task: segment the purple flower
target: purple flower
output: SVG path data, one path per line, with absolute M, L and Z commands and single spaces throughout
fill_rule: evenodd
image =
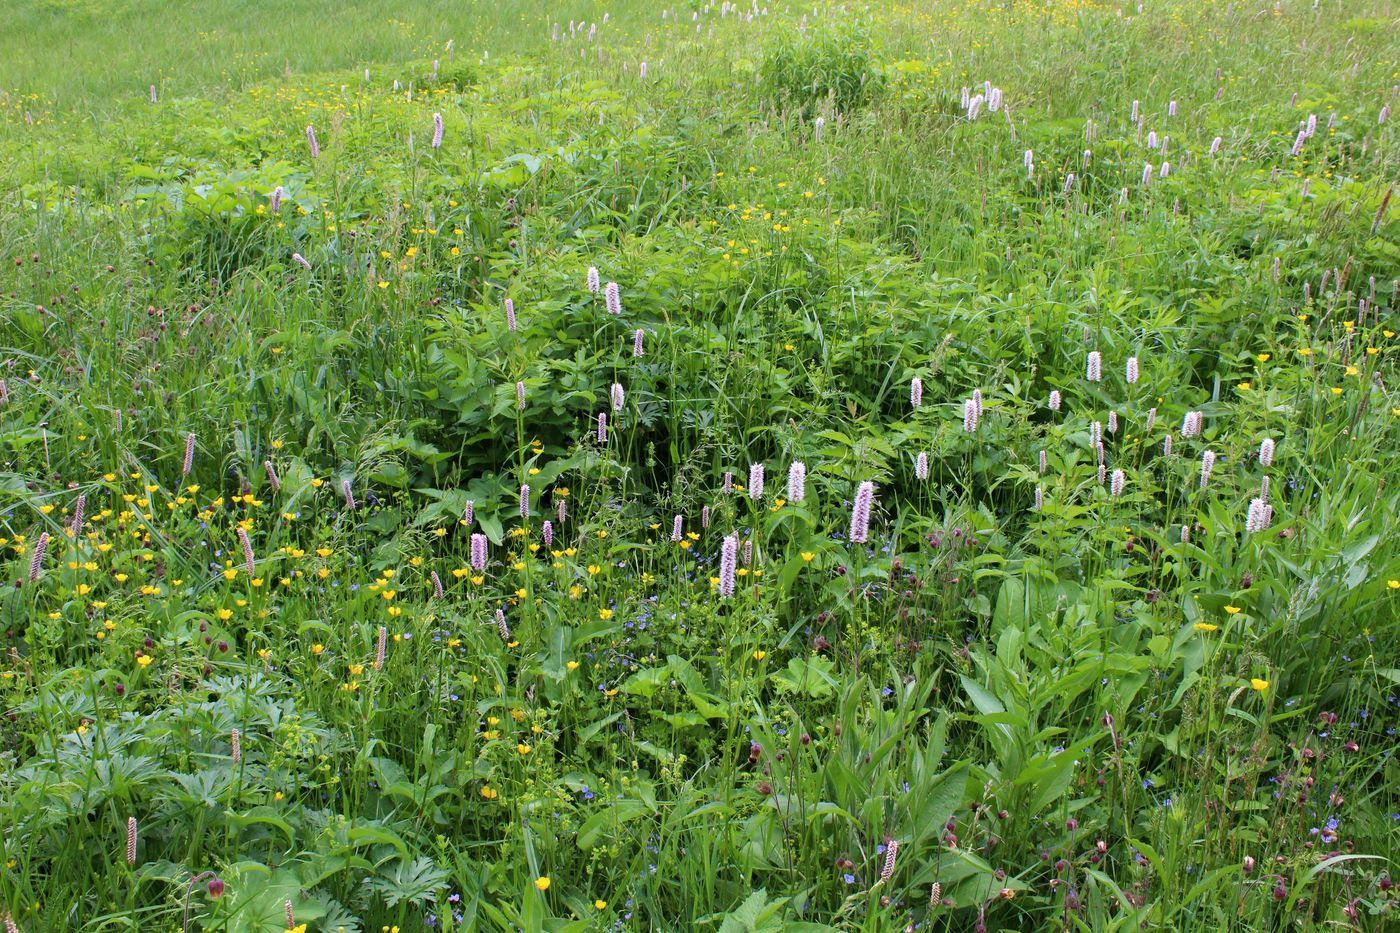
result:
M 850 540 L 855 543 L 863 544 L 867 542 L 869 520 L 874 494 L 874 484 L 870 481 L 862 481 L 858 487 L 853 506 L 849 536 Z
M 969 433 L 974 433 L 977 429 L 979 418 L 979 414 L 978 407 L 974 399 L 967 399 L 964 405 L 964 417 L 963 422 L 964 430 Z
M 790 467 L 788 477 L 788 500 L 795 503 L 803 502 L 805 495 L 806 465 L 801 461 L 794 461 Z
M 721 597 L 727 598 L 732 596 L 734 590 L 738 543 L 737 536 L 729 535 L 724 538 L 722 544 L 719 571 L 719 592 Z

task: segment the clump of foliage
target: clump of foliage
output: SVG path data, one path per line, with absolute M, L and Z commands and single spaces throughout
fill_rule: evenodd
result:
M 799 31 L 786 31 L 778 35 L 764 51 L 759 73 L 766 93 L 778 107 L 793 108 L 809 117 L 826 108 L 846 115 L 880 96 L 886 83 L 871 35 L 858 25 L 847 21 L 835 21 Z

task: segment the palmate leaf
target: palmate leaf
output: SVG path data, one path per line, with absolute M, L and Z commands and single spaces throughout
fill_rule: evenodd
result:
M 737 908 L 726 916 L 720 927 L 721 933 L 749 933 L 753 931 L 782 929 L 782 923 L 777 914 L 787 902 L 787 897 L 769 901 L 765 890 L 761 889 L 754 892 Z
M 818 654 L 807 658 L 791 658 L 787 668 L 776 672 L 770 676 L 779 691 L 797 693 L 816 698 L 827 696 L 834 692 L 836 683 L 833 664 Z
M 318 929 L 333 931 L 337 933 L 360 933 L 361 927 L 360 920 L 355 916 L 343 905 L 333 898 L 322 895 L 317 895 L 312 899 L 317 901 L 323 906 L 325 913 L 318 925 Z
M 392 908 L 406 902 L 419 906 L 434 902 L 438 894 L 446 885 L 448 874 L 445 870 L 438 868 L 431 858 L 420 857 L 412 860 L 402 859 L 395 862 L 391 870 L 365 880 L 364 885 L 369 892 L 383 897 L 388 907 Z

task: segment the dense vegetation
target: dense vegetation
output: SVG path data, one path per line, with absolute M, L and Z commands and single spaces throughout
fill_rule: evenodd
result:
M 896 930 L 1385 928 L 1397 910 L 1390 862 L 1400 841 L 1400 615 L 1397 142 L 1400 23 L 1392 0 L 941 1 L 932 4 L 508 3 L 53 0 L 14 9 L 0 43 L 0 762 L 0 909 L 9 930 Z

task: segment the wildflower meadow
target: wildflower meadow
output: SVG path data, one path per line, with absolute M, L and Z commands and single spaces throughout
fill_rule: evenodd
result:
M 5 932 L 415 933 L 419 931 L 1396 930 L 1400 830 L 1400 203 L 1400 7 L 1392 0 L 675 0 L 364 1 L 46 0 L 9 4 L 0 57 L 0 913 Z

